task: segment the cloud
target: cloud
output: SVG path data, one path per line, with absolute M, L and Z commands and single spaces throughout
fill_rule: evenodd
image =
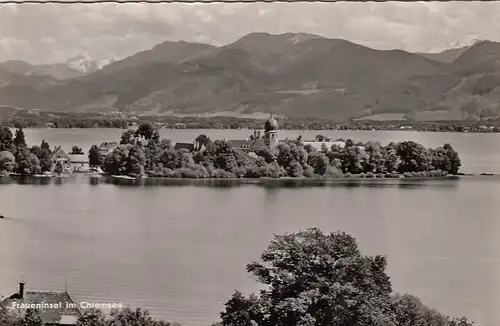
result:
M 444 47 L 448 44 L 469 38 L 476 37 L 500 41 L 500 35 L 495 32 L 500 22 L 500 3 L 471 2 L 353 3 L 330 3 L 190 4 L 141 4 L 35 5 L 4 5 L 0 12 L 0 61 L 16 59 L 37 63 L 62 62 L 81 53 L 85 53 L 97 59 L 113 56 L 126 56 L 151 47 L 166 40 L 179 40 L 207 42 L 219 45 L 229 43 L 250 32 L 280 33 L 285 32 L 305 32 L 347 39 L 369 46 L 382 49 L 400 48 L 409 51 L 425 51 Z

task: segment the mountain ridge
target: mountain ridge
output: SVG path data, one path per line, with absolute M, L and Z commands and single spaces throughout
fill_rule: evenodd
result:
M 271 34 L 265 33 L 251 33 L 229 44 L 219 47 L 200 43 L 178 42 L 164 42 L 150 49 L 111 63 L 93 72 L 65 80 L 36 76 L 3 73 L 0 63 L 0 104 L 54 111 L 93 112 L 123 111 L 132 114 L 201 114 L 213 112 L 230 112 L 244 114 L 273 111 L 277 114 L 293 117 L 303 116 L 333 118 L 339 120 L 380 118 L 383 114 L 419 120 L 468 119 L 481 119 L 499 116 L 500 109 L 500 44 L 488 41 L 477 42 L 463 49 L 452 61 L 433 59 L 426 54 L 411 53 L 401 50 L 377 50 L 341 39 L 330 39 L 317 35 L 302 33 Z

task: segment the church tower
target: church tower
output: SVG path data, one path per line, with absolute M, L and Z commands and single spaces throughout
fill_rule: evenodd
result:
M 272 116 L 266 121 L 264 128 L 264 141 L 266 146 L 270 148 L 275 148 L 279 141 L 279 125 L 277 121 Z

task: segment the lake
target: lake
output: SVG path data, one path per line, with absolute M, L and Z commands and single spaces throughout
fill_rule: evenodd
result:
M 17 283 L 22 279 L 27 282 L 27 290 L 63 290 L 67 279 L 68 292 L 78 301 L 115 302 L 148 309 L 157 317 L 178 321 L 184 325 L 207 326 L 218 319 L 218 314 L 235 288 L 247 293 L 258 289 L 256 282 L 245 270 L 245 265 L 258 258 L 275 232 L 293 232 L 299 229 L 317 226 L 327 232 L 339 230 L 347 232 L 357 238 L 363 253 L 387 255 L 389 272 L 395 291 L 416 294 L 427 304 L 448 315 L 465 316 L 484 326 L 500 326 L 500 264 L 498 259 L 500 254 L 500 200 L 500 179 L 486 177 L 458 180 L 400 181 L 394 180 L 384 183 L 353 184 L 346 182 L 314 187 L 280 187 L 223 183 L 213 187 L 193 182 L 138 186 L 119 185 L 101 182 L 97 186 L 84 178 L 42 183 L 0 182 L 1 213 L 8 218 L 0 222 L 0 294 L 9 295 L 17 290 Z M 500 137 L 495 134 L 463 134 L 396 132 L 325 132 L 320 133 L 336 138 L 340 137 L 358 140 L 378 140 L 384 144 L 390 141 L 415 140 L 428 147 L 451 143 L 461 155 L 465 172 L 483 172 L 500 173 Z M 122 131 L 108 129 L 76 130 L 25 130 L 28 143 L 38 143 L 43 139 L 54 145 L 89 147 L 93 143 L 117 139 Z M 190 141 L 200 130 L 166 131 L 161 135 L 176 141 Z M 243 138 L 247 131 L 204 131 L 211 137 Z M 308 138 L 321 132 L 314 131 L 303 135 Z M 283 134 L 293 137 L 298 132 L 288 131 Z

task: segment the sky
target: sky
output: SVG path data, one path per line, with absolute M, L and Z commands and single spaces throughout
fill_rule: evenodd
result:
M 168 40 L 174 41 L 181 40 L 223 45 L 234 41 L 250 32 L 267 32 L 273 34 L 291 32 L 304 32 L 317 34 L 332 38 L 341 38 L 377 49 L 400 49 L 412 52 L 436 52 L 461 42 L 477 39 L 500 41 L 500 2 L 419 2 L 351 3 L 282 3 L 214 4 L 54 4 L 4 4 L 0 9 L 0 62 L 8 60 L 22 60 L 35 64 L 64 62 L 80 54 L 96 59 L 128 56 Z

